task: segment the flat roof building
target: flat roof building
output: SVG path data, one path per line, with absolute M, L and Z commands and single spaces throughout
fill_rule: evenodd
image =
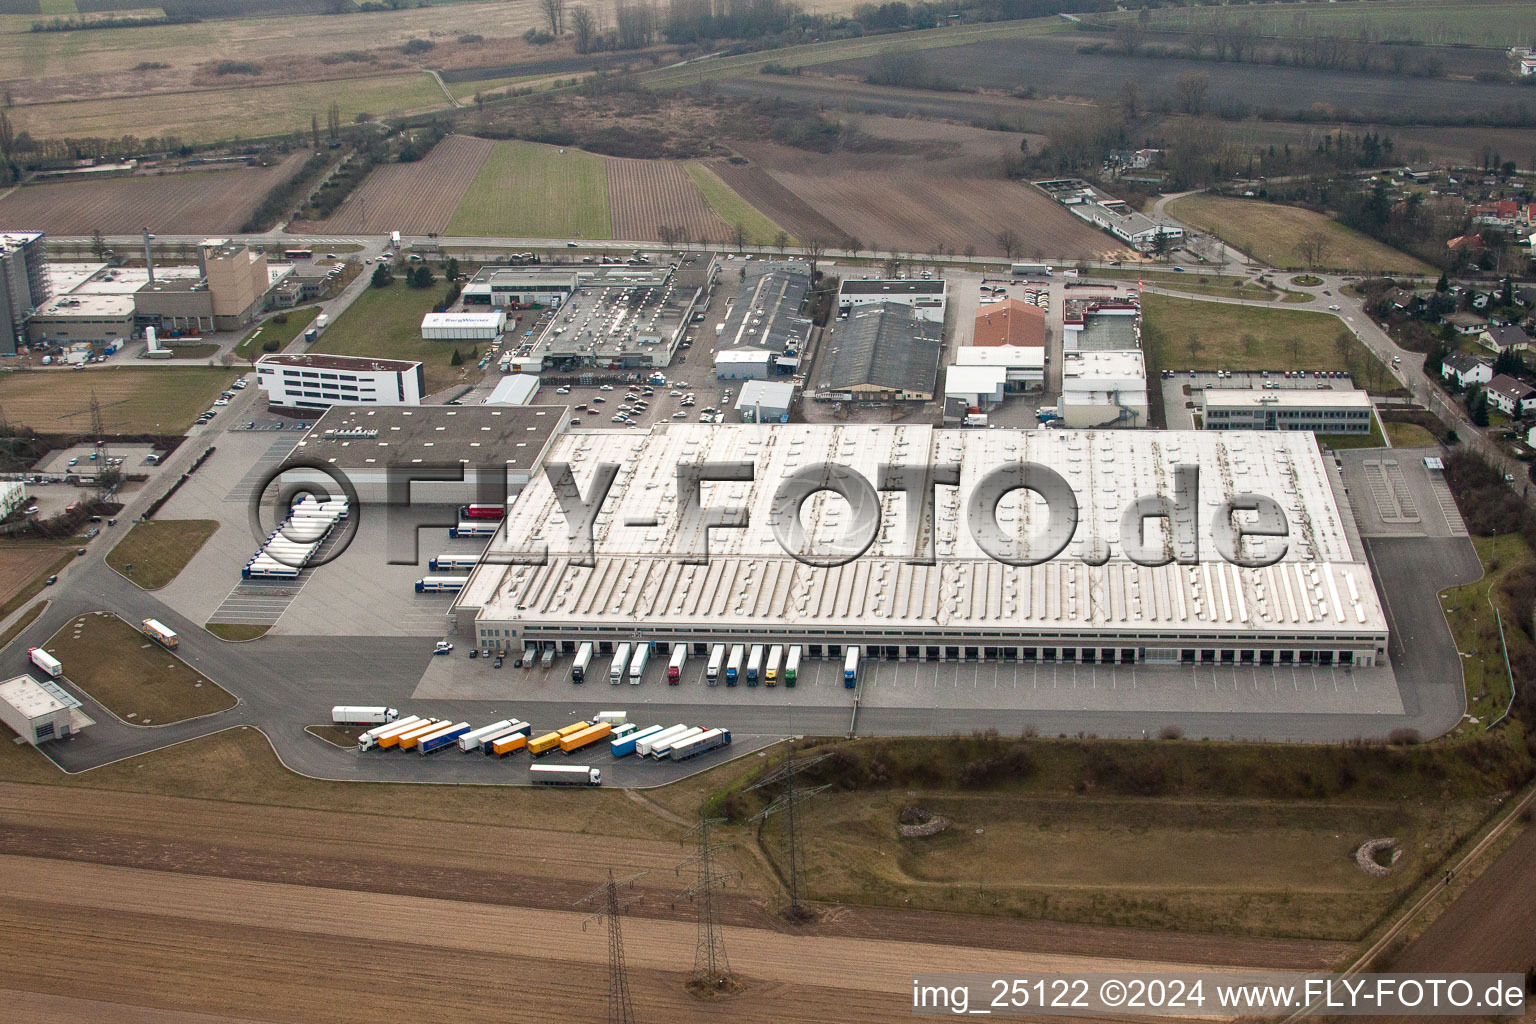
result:
M 1065 426 L 1078 428 L 1099 427 L 1121 427 L 1138 428 L 1147 426 L 1148 401 L 1144 359 L 1140 351 L 1108 351 L 1076 352 L 1063 353 L 1061 415 Z
M 484 401 L 484 405 L 527 405 L 532 403 L 540 388 L 540 377 L 529 374 L 511 374 L 503 378 Z
M 68 738 L 94 722 L 80 710 L 82 703 L 52 681 L 38 681 L 27 674 L 0 682 L 0 719 L 26 742 L 34 746 L 50 740 Z
M 838 299 L 839 315 L 845 315 L 857 306 L 873 302 L 897 302 L 911 306 L 918 317 L 943 323 L 947 306 L 947 282 L 942 279 L 898 279 L 848 279 L 841 282 Z
M 821 343 L 826 350 L 818 398 L 822 400 L 866 402 L 931 401 L 936 394 L 942 324 L 918 317 L 910 306 L 901 303 L 881 302 L 858 306 Z
M 711 426 L 682 424 L 642 436 L 605 431 L 565 433 L 556 438 L 547 458 L 569 464 L 584 494 L 600 464 L 620 467 L 598 515 L 591 548 L 584 548 L 544 475 L 537 475 L 510 505 L 506 525 L 454 603 L 457 627 L 483 649 L 520 650 L 525 641 L 570 650 L 584 640 L 610 651 L 619 643 L 805 643 L 810 656 L 839 655 L 844 645 L 859 644 L 873 657 L 913 659 L 1006 658 L 1033 661 L 1372 665 L 1385 656 L 1388 627 L 1367 560 L 1347 528 L 1318 446 L 1304 434 L 1037 430 L 943 430 L 919 424 Z M 880 506 L 868 512 L 879 528 L 865 553 L 851 560 L 826 558 L 848 531 L 847 502 L 823 491 L 800 505 L 801 536 L 780 545 L 776 496 L 784 480 L 825 460 L 875 483 L 883 466 L 959 465 L 959 487 L 938 489 L 930 518 L 908 508 L 904 493 L 873 491 Z M 1059 475 L 1078 502 L 1077 526 L 1058 554 L 1045 540 L 1050 511 L 1031 491 L 1005 490 L 990 513 L 1009 538 L 1023 538 L 1008 563 L 998 559 L 994 539 L 967 510 L 981 482 L 1001 466 L 1034 463 Z M 1247 538 L 1235 555 L 1261 567 L 1240 567 L 1218 551 L 1214 526 L 1227 500 L 1246 493 L 1271 497 L 1286 522 L 1284 538 Z M 679 464 L 750 464 L 750 479 L 705 484 L 704 505 L 742 509 L 738 528 L 708 528 L 705 517 L 680 514 L 675 480 Z M 1147 518 L 1127 542 L 1121 519 L 1138 498 L 1174 495 L 1178 467 L 1195 468 L 1190 538 L 1166 519 Z M 933 564 L 924 564 L 913 538 L 931 538 Z M 532 545 L 546 552 L 541 564 L 527 564 Z
M 265 354 L 256 363 L 258 386 L 266 392 L 271 407 L 307 410 L 325 409 L 340 404 L 420 405 L 424 391 L 422 363 L 416 362 L 312 353 L 300 354 Z
M 734 407 L 743 422 L 762 423 L 777 423 L 786 421 L 794 399 L 794 383 L 787 381 L 748 380 L 742 386 Z
M 971 345 L 979 347 L 992 347 L 999 346 L 1044 348 L 1046 341 L 1046 319 L 1044 310 L 1032 304 L 1015 299 L 1009 298 L 999 302 L 982 305 L 976 314 Z
M 1063 348 L 1067 351 L 1120 351 L 1140 349 L 1140 305 L 1131 301 L 1085 301 L 1069 300 L 1063 318 Z
M 691 316 L 704 295 L 703 287 L 678 284 L 672 265 L 600 267 L 579 272 L 576 287 L 551 314 L 538 336 L 512 352 L 515 367 L 525 372 L 564 371 L 580 368 L 626 369 L 661 368 L 670 364 Z
M 1024 347 L 1008 345 L 988 346 L 962 346 L 956 350 L 955 366 L 968 367 L 1003 367 L 1006 371 L 1006 391 L 1017 392 L 1041 389 L 1044 385 L 1045 347 Z
M 715 325 L 716 343 L 716 376 L 721 379 L 748 377 L 761 378 L 793 373 L 797 370 L 812 324 L 804 309 L 812 281 L 809 267 L 798 262 L 755 262 L 743 268 L 746 275 L 723 320 Z M 761 353 L 767 353 L 767 372 L 755 369 L 762 363 Z M 752 353 L 748 359 L 737 353 Z M 741 372 L 750 364 L 751 372 Z
M 1358 390 L 1313 390 L 1280 388 L 1276 390 L 1248 389 L 1206 389 L 1198 392 L 1203 412 L 1203 427 L 1207 430 L 1261 430 L 1306 431 L 1330 434 L 1367 434 L 1371 433 L 1373 407 L 1369 394 Z
M 949 366 L 945 373 L 944 395 L 946 399 L 955 398 L 963 399 L 967 404 L 984 410 L 1003 401 L 1007 389 L 1008 371 L 1006 367 L 995 365 L 956 365 Z
M 421 338 L 428 341 L 468 341 L 495 342 L 506 329 L 506 313 L 499 310 L 494 312 L 429 313 L 424 315 L 421 324 Z
M 505 470 L 508 495 L 521 490 L 542 464 L 553 440 L 562 430 L 570 409 L 563 405 L 533 406 L 419 406 L 413 407 L 337 406 L 325 412 L 294 448 L 290 456 L 315 459 L 346 474 L 363 501 L 390 502 L 400 496 L 388 494 L 386 472 L 391 466 L 402 472 L 463 468 L 464 480 L 411 484 L 418 503 L 499 502 L 500 473 Z
M 533 267 L 485 266 L 462 289 L 461 300 L 465 307 L 521 307 L 561 305 L 577 289 L 580 275 L 576 269 L 548 269 Z

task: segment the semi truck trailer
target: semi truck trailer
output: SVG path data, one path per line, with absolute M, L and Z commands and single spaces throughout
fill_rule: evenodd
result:
M 650 756 L 659 759 L 664 759 L 672 747 L 681 742 L 689 740 L 707 731 L 700 727 L 691 727 L 682 733 L 655 743 L 651 744 Z
M 764 653 L 763 645 L 758 644 L 751 647 L 747 662 L 746 673 L 746 682 L 749 687 L 754 687 L 758 685 L 763 665 Z
M 527 737 L 531 734 L 531 726 L 525 722 L 514 720 L 511 725 L 495 733 L 482 738 L 480 750 L 483 754 L 490 755 L 494 753 L 493 747 L 498 742 L 509 739 L 516 735 L 522 735 L 525 745 Z
M 491 742 L 485 753 L 489 756 L 503 757 L 529 746 L 528 731 L 517 731 L 498 738 Z
M 676 724 L 639 740 L 634 747 L 634 752 L 641 756 L 649 755 L 657 742 L 663 742 L 671 739 L 687 731 L 689 727 L 683 724 Z
M 745 646 L 737 644 L 731 647 L 726 669 L 726 680 L 727 686 L 735 686 L 739 681 L 745 660 Z
M 392 723 L 399 718 L 397 709 L 381 706 L 333 706 L 332 711 L 332 723 L 340 725 L 375 725 Z
M 729 731 L 722 729 L 711 729 L 686 741 L 673 745 L 667 755 L 671 760 L 680 761 L 695 757 L 730 744 L 731 738 Z
M 424 756 L 454 744 L 456 740 L 470 731 L 471 727 L 466 721 L 446 726 L 420 737 L 417 744 L 417 752 Z
M 396 742 L 392 745 L 403 751 L 414 749 L 421 738 L 440 728 L 445 724 L 443 720 L 437 719 L 428 719 L 425 723 L 417 727 L 398 734 L 395 738 Z
M 774 645 L 769 648 L 764 681 L 767 686 L 774 686 L 778 684 L 783 658 L 784 649 L 782 645 Z
M 454 527 L 450 528 L 450 538 L 460 538 L 489 537 L 494 535 L 501 526 L 500 520 L 462 520 Z
M 394 737 L 424 722 L 419 716 L 411 715 L 364 732 L 358 739 L 358 752 L 362 752 L 379 747 L 385 737 Z
M 486 737 L 500 734 L 512 725 L 512 720 L 502 720 L 497 722 L 471 730 L 458 738 L 458 744 L 462 752 L 480 749 L 482 743 Z
M 156 619 L 149 618 L 142 620 L 140 629 L 143 634 L 149 637 L 168 649 L 175 650 L 179 645 L 179 636 L 172 630 Z
M 40 647 L 29 648 L 28 654 L 31 661 L 35 665 L 51 678 L 57 678 L 62 674 L 63 668 L 62 663 Z
M 630 644 L 626 642 L 618 645 L 610 663 L 609 676 L 611 685 L 618 685 L 622 680 L 629 661 L 632 648 Z
M 650 643 L 641 642 L 636 644 L 636 649 L 631 659 L 628 672 L 629 680 L 632 685 L 638 685 L 641 681 L 644 671 L 648 664 L 650 653 Z
M 788 651 L 784 676 L 786 686 L 791 688 L 796 686 L 802 650 L 799 645 L 792 645 Z
M 568 754 L 597 742 L 610 736 L 612 729 L 610 723 L 602 722 L 570 734 L 562 738 L 560 744 L 561 750 Z
M 724 669 L 726 647 L 722 644 L 716 644 L 712 647 L 706 671 L 706 683 L 711 686 L 718 685 L 720 676 Z
M 673 649 L 668 666 L 668 685 L 679 685 L 681 678 L 681 673 L 687 659 L 687 647 L 685 643 L 678 643 Z
M 635 752 L 638 743 L 663 731 L 665 727 L 654 725 L 630 733 L 625 736 L 612 739 L 611 744 L 612 755 L 617 758 L 627 756 Z
M 573 665 L 571 674 L 573 682 L 580 683 L 584 681 L 586 673 L 591 663 L 593 656 L 593 645 L 589 642 L 582 642 L 579 647 Z
M 531 770 L 531 781 L 538 785 L 582 786 L 595 787 L 601 785 L 601 774 L 599 769 L 577 765 L 532 765 Z
M 855 688 L 857 681 L 857 677 L 860 659 L 860 650 L 858 646 L 851 645 L 846 651 L 844 663 L 844 683 L 846 688 Z

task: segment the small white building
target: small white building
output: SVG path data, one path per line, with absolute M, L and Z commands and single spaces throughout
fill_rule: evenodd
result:
M 748 348 L 733 348 L 720 351 L 715 356 L 714 366 L 717 379 L 726 380 L 766 380 L 774 377 L 776 353 L 764 349 Z
M 945 319 L 947 304 L 947 282 L 942 279 L 897 279 L 848 279 L 841 282 L 838 299 L 839 314 L 847 314 L 856 306 L 877 302 L 893 302 L 911 306 L 915 317 L 942 323 Z
M 946 369 L 944 391 L 945 398 L 960 398 L 969 406 L 986 409 L 1003 401 L 1007 384 L 1008 370 L 1003 366 L 978 366 L 953 365 Z
M 1373 405 L 1368 393 L 1361 390 L 1286 388 L 1275 390 L 1249 389 L 1213 389 L 1198 391 L 1203 413 L 1203 428 L 1209 430 L 1270 430 L 1309 431 L 1326 434 L 1368 434 L 1372 431 Z
M 506 329 L 506 314 L 504 309 L 490 312 L 429 313 L 424 315 L 421 325 L 421 338 L 428 341 L 454 341 L 495 342 Z
M 0 682 L 0 719 L 26 742 L 34 746 L 53 739 L 67 738 L 95 722 L 79 711 L 81 703 L 52 681 L 39 682 L 27 674 Z
M 1485 390 L 1489 403 L 1507 416 L 1520 417 L 1536 408 L 1536 390 L 1523 382 L 1504 374 L 1498 374 L 1487 385 Z
M 26 504 L 28 500 L 25 485 L 18 481 L 0 482 L 0 518 L 7 516 Z
M 765 423 L 786 422 L 794 398 L 794 384 L 788 381 L 749 380 L 743 384 L 735 406 L 742 422 Z
M 955 367 L 1003 367 L 1006 372 L 1006 391 L 1017 392 L 1042 389 L 1044 383 L 1045 347 L 1005 345 L 1001 346 L 963 346 L 956 350 Z
M 265 354 L 256 364 L 258 386 L 267 393 L 269 405 L 276 408 L 327 409 L 334 405 L 360 404 L 420 406 L 424 391 L 424 377 L 421 362 L 310 353 L 304 354 Z
M 1460 386 L 1465 388 L 1475 384 L 1487 384 L 1493 377 L 1492 360 L 1469 353 L 1457 352 L 1448 354 L 1444 359 L 1441 366 L 1441 375 L 1444 379 L 1453 380 Z
M 540 390 L 540 378 L 531 374 L 519 373 L 506 376 L 497 385 L 483 403 L 487 405 L 530 405 Z
M 1064 426 L 1078 428 L 1101 427 L 1143 427 L 1147 425 L 1148 401 L 1144 359 L 1140 351 L 1087 351 L 1063 353 L 1061 415 Z

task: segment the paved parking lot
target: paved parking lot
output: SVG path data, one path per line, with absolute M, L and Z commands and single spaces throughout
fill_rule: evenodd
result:
M 1437 449 L 1353 449 L 1336 452 L 1362 535 L 1442 538 L 1466 536 L 1466 529 L 1441 473 L 1425 468 L 1424 456 L 1440 454 Z
M 1089 711 L 1301 712 L 1318 714 L 1402 714 L 1403 707 L 1392 669 L 1295 666 L 1170 666 L 1000 662 L 863 661 L 857 692 L 844 687 L 841 659 L 804 659 L 796 687 L 706 685 L 706 658 L 691 655 L 678 686 L 667 686 L 665 657 L 653 657 L 640 684 L 609 684 L 606 658 L 595 658 L 593 675 L 579 687 L 570 680 L 571 656 L 557 658 L 552 669 L 516 669 L 509 658 L 499 671 L 484 659 L 470 659 L 462 645 L 449 656 L 433 658 L 412 696 L 417 699 L 524 700 L 545 701 L 610 693 L 618 708 L 658 703 L 729 709 L 748 707 L 845 707 L 851 710 L 855 693 L 864 708 L 927 708 Z

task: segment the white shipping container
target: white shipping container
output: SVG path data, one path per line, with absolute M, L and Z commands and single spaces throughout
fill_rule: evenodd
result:
M 478 750 L 482 742 L 487 736 L 499 734 L 512 724 L 512 720 L 502 720 L 495 723 L 472 730 L 457 739 L 461 751 L 468 752 Z

